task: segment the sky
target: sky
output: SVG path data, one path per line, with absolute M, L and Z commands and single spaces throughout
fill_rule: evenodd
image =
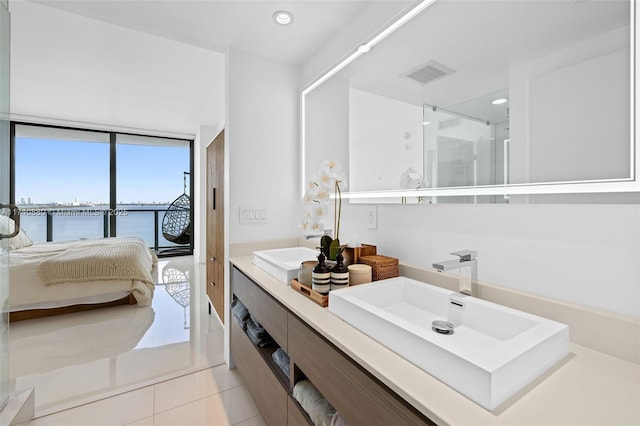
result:
M 16 188 L 15 193 L 17 203 L 30 196 L 33 204 L 44 204 L 60 202 L 69 203 L 75 201 L 109 204 L 109 144 L 102 143 L 23 138 L 16 138 L 15 175 Z M 189 171 L 189 148 L 117 144 L 117 199 L 119 204 L 140 203 L 170 203 L 183 193 L 183 172 Z

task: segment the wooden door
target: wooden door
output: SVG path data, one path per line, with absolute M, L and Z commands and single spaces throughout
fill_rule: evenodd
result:
M 224 203 L 224 130 L 207 146 L 207 213 L 206 217 L 207 231 L 207 264 L 206 271 L 207 279 L 206 292 L 209 302 L 224 323 Z

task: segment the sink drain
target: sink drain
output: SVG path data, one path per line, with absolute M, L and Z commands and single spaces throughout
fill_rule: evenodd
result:
M 432 330 L 438 333 L 443 334 L 449 335 L 454 333 L 454 325 L 449 322 L 445 321 L 441 321 L 437 320 L 439 321 L 433 321 L 432 324 Z

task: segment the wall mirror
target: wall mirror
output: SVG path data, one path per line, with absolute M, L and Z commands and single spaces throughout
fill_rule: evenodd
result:
M 302 90 L 302 188 L 323 159 L 338 159 L 349 172 L 349 197 L 352 201 L 403 202 L 508 202 L 511 194 L 629 193 L 640 189 L 636 174 L 638 158 L 635 142 L 635 6 L 631 0 L 433 0 L 413 3 L 407 10 L 414 14 L 385 37 L 376 34 L 348 53 L 344 61 Z

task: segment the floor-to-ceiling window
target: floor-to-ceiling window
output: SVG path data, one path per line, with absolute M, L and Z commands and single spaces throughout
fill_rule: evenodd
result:
M 117 210 L 127 213 L 116 217 L 117 231 L 119 235 L 137 236 L 143 238 L 151 246 L 156 244 L 161 247 L 170 248 L 178 245 L 179 237 L 183 235 L 189 240 L 190 211 L 184 210 L 184 217 L 174 218 L 180 221 L 169 233 L 166 225 L 165 213 L 174 200 L 184 194 L 190 197 L 190 141 L 123 134 L 118 134 L 116 138 L 117 190 Z M 151 227 L 147 225 L 156 222 L 158 226 Z M 178 212 L 173 214 L 182 215 Z
M 109 133 L 96 132 L 28 125 L 15 125 L 14 160 L 15 202 L 22 211 L 22 226 L 33 241 L 64 241 L 82 238 L 99 238 L 104 236 L 104 211 L 109 209 L 110 179 L 110 156 Z
M 13 123 L 12 199 L 21 209 L 23 227 L 34 242 L 62 241 L 113 236 L 132 236 L 141 237 L 161 254 L 192 253 L 191 173 L 192 163 L 192 140 L 126 134 L 122 133 L 20 123 Z M 166 213 L 175 199 L 184 194 L 188 202 L 182 215 L 186 218 L 171 233 L 162 232 Z M 173 234 L 182 234 L 183 238 L 173 238 Z M 176 214 L 168 214 L 167 219 L 174 218 Z

